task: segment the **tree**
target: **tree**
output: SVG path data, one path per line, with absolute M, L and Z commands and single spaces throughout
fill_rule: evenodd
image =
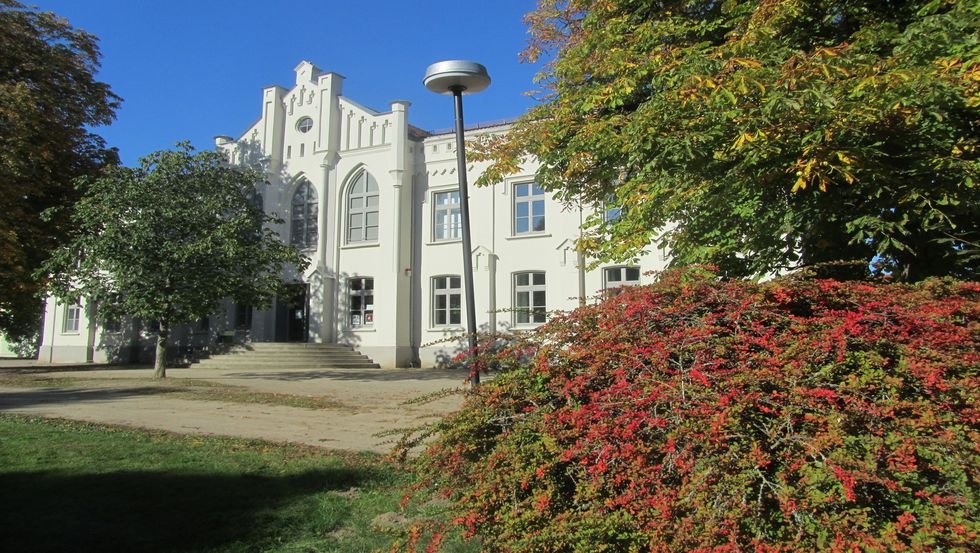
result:
M 510 173 L 523 156 L 533 153 L 541 162 L 538 180 L 561 200 L 624 208 L 618 220 L 589 219 L 580 247 L 601 259 L 627 259 L 657 240 L 672 253 L 674 264 L 712 263 L 731 276 L 759 275 L 796 267 L 858 260 L 849 267 L 838 267 L 837 276 L 862 276 L 872 263 L 879 270 L 913 282 L 929 275 L 975 276 L 980 246 L 978 175 L 978 111 L 980 100 L 980 4 L 975 0 L 668 0 L 642 2 L 626 0 L 543 0 L 527 18 L 532 38 L 523 56 L 533 61 L 552 56 L 539 76 L 544 101 L 519 119 L 508 136 L 481 143 L 478 153 L 494 162 L 477 184 L 489 184 Z
M 159 322 L 154 376 L 164 378 L 167 341 L 172 326 L 201 319 L 212 313 L 222 297 L 262 308 L 284 287 L 281 277 L 283 265 L 291 263 L 301 272 L 308 262 L 295 248 L 286 245 L 265 224 L 276 220 L 265 214 L 255 201 L 255 184 L 263 179 L 258 170 L 227 165 L 224 155 L 214 151 L 196 152 L 184 142 L 174 151 L 158 151 L 141 159 L 139 168 L 109 167 L 98 177 L 79 180 L 82 196 L 68 217 L 75 237 L 55 252 L 44 266 L 56 296 L 70 301 L 83 296 L 96 305 L 99 315 L 107 320 L 126 315 Z
M 99 66 L 99 51 L 95 36 L 74 28 L 65 20 L 53 14 L 26 8 L 16 0 L 0 0 L 0 116 L 0 220 L 0 331 L 14 340 L 34 335 L 39 325 L 43 283 L 33 275 L 46 257 L 67 236 L 67 221 L 59 219 L 43 221 L 40 213 L 49 208 L 70 206 L 77 198 L 72 182 L 77 176 L 94 174 L 102 166 L 118 162 L 116 150 L 107 148 L 101 138 L 88 128 L 111 123 L 120 100 L 107 85 L 94 79 Z

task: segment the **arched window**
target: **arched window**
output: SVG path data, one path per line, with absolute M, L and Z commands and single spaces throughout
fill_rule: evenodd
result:
M 309 182 L 304 180 L 297 188 L 293 195 L 291 203 L 291 223 L 290 244 L 301 249 L 315 248 L 317 241 L 317 196 L 314 188 Z
M 378 237 L 379 207 L 379 195 L 377 182 L 368 172 L 362 171 L 354 178 L 347 195 L 347 239 L 348 243 L 377 241 Z

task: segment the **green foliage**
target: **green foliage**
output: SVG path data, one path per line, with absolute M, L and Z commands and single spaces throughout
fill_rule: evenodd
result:
M 43 267 L 50 276 L 52 293 L 63 299 L 86 297 L 96 305 L 102 318 L 111 319 L 126 315 L 159 322 L 163 339 L 171 326 L 208 317 L 222 298 L 263 308 L 283 286 L 281 278 L 283 264 L 291 263 L 301 272 L 308 262 L 295 248 L 284 245 L 277 235 L 263 225 L 273 220 L 254 203 L 255 186 L 263 177 L 257 170 L 228 165 L 222 153 L 211 151 L 195 153 L 186 142 L 173 151 L 158 151 L 141 159 L 139 168 L 110 167 L 98 177 L 78 181 L 82 196 L 68 217 L 75 235 L 69 243 L 55 251 Z
M 106 84 L 94 79 L 99 66 L 99 51 L 94 36 L 70 26 L 67 21 L 51 13 L 41 13 L 14 0 L 0 0 L 0 106 L 0 318 L 0 331 L 15 341 L 36 333 L 42 305 L 43 283 L 33 274 L 52 249 L 62 242 L 68 230 L 65 220 L 42 221 L 41 213 L 48 208 L 69 206 L 78 198 L 71 181 L 78 176 L 94 174 L 103 165 L 118 162 L 115 150 L 106 148 L 103 139 L 89 131 L 89 127 L 110 124 L 120 100 Z
M 789 278 L 763 284 L 721 280 L 704 270 L 666 272 L 657 284 L 627 289 L 602 303 L 560 315 L 531 335 L 510 337 L 481 355 L 480 362 L 500 370 L 469 396 L 461 411 L 437 424 L 435 439 L 417 462 L 419 494 L 445 496 L 452 503 L 444 525 L 483 538 L 487 551 L 588 552 L 611 551 L 969 551 L 980 536 L 977 490 L 980 388 L 980 284 L 931 279 L 917 285 L 853 283 Z
M 850 270 L 839 264 L 835 270 L 841 276 L 863 276 L 873 259 L 879 270 L 913 282 L 931 275 L 975 276 L 980 249 L 977 122 L 980 103 L 980 4 L 975 0 L 670 0 L 639 2 L 627 0 L 543 0 L 528 18 L 532 38 L 525 55 L 531 59 L 554 55 L 540 76 L 544 102 L 519 119 L 507 137 L 487 140 L 477 154 L 495 161 L 477 184 L 499 181 L 527 153 L 541 159 L 538 181 L 564 201 L 597 205 L 607 201 L 624 208 L 623 216 L 610 223 L 595 215 L 580 246 L 602 259 L 625 259 L 659 240 L 673 255 L 673 264 L 712 263 L 728 276 L 760 275 L 804 265 L 857 260 Z
M 8 346 L 13 353 L 19 358 L 26 359 L 36 359 L 39 353 L 39 349 L 41 340 L 40 328 L 43 320 L 38 319 L 36 329 L 33 334 L 25 335 L 9 341 Z

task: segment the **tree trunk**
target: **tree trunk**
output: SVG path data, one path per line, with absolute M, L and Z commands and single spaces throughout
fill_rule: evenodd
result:
M 161 322 L 159 328 L 156 349 L 154 372 L 154 378 L 162 379 L 166 377 L 166 352 L 169 333 L 169 327 Z

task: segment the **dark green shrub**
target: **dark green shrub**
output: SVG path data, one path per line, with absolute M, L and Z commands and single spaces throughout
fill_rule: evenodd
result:
M 908 285 L 784 279 L 768 283 L 722 282 L 708 272 L 690 270 L 664 274 L 658 284 L 630 289 L 602 303 L 560 315 L 531 335 L 509 337 L 509 345 L 480 359 L 499 368 L 495 376 L 470 395 L 461 411 L 439 423 L 437 437 L 418 461 L 418 493 L 448 497 L 450 516 L 433 530 L 437 538 L 452 526 L 481 538 L 487 551 L 760 551 L 966 551 L 977 543 L 978 391 L 980 284 L 939 281 Z

